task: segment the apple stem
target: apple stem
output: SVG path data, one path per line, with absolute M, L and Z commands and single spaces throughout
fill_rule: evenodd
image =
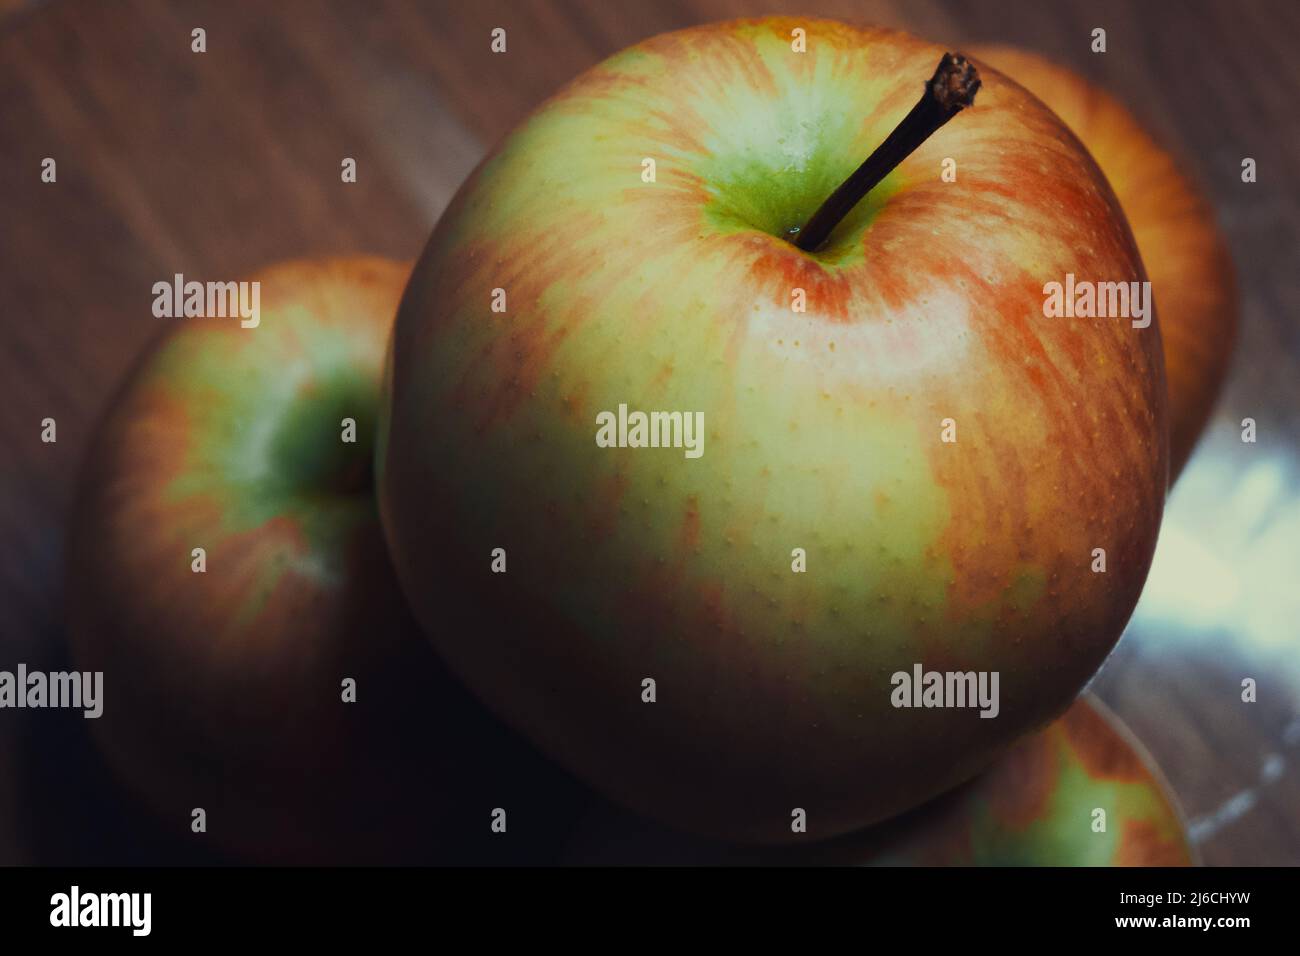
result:
M 926 84 L 921 98 L 904 119 L 855 171 L 834 191 L 801 229 L 792 232 L 790 237 L 798 248 L 810 252 L 818 249 L 844 217 L 887 175 L 928 138 L 961 110 L 972 105 L 981 83 L 977 69 L 961 54 L 945 53 L 932 77 Z

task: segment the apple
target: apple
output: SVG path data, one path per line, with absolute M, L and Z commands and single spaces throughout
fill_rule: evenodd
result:
M 1097 699 L 1085 695 L 1047 729 L 1020 741 L 972 783 L 872 832 L 847 838 L 815 855 L 820 861 L 879 865 L 1074 866 L 1189 866 L 1196 862 L 1180 808 L 1161 772 L 1126 726 Z
M 1154 548 L 1167 482 L 1167 411 L 1158 325 L 1118 318 L 1046 317 L 1045 286 L 1071 275 L 1094 282 L 1144 282 L 1141 261 L 1117 201 L 1093 160 L 1054 114 L 1019 86 L 990 71 L 973 106 L 952 117 L 940 94 L 971 89 L 959 59 L 906 34 L 805 18 L 774 18 L 707 25 L 652 38 L 597 65 L 544 103 L 485 158 L 451 202 L 415 268 L 394 327 L 376 458 L 381 516 L 401 585 L 439 653 L 480 698 L 564 765 L 618 802 L 688 831 L 740 841 L 789 842 L 796 810 L 805 811 L 808 835 L 830 838 L 897 814 L 973 776 L 1016 740 L 1062 714 L 1116 642 L 1140 593 Z M 970 708 L 894 707 L 895 677 L 924 672 L 979 672 L 1000 682 L 1000 708 L 990 720 Z M 810 252 L 799 245 L 847 185 L 878 182 Z M 679 413 L 662 442 L 647 448 L 646 412 Z
M 527 833 L 564 827 L 562 785 L 547 791 L 543 760 L 481 708 L 442 668 L 410 618 L 386 555 L 371 482 L 374 428 L 385 344 L 410 266 L 374 257 L 281 263 L 252 277 L 260 286 L 260 323 L 245 329 L 238 318 L 177 318 L 134 368 L 97 429 L 82 476 L 69 545 L 69 633 L 78 669 L 103 672 L 103 714 L 89 726 L 117 775 L 159 813 L 163 825 L 200 847 L 269 862 L 358 862 L 434 858 L 491 859 L 478 851 L 537 845 Z M 505 807 L 512 840 L 491 840 L 491 811 Z M 194 809 L 203 809 L 206 832 L 193 833 Z M 355 681 L 355 702 L 345 702 L 345 680 Z M 355 441 L 345 441 L 346 420 L 355 421 Z
M 610 807 L 594 808 L 573 838 L 566 855 L 569 862 L 580 864 L 737 865 L 1114 866 L 1187 866 L 1196 862 L 1182 814 L 1161 772 L 1125 725 L 1095 698 L 1085 694 L 1049 727 L 1020 741 L 971 782 L 903 816 L 863 832 L 811 847 L 774 850 L 742 849 L 696 840 L 662 830 Z
M 1169 394 L 1171 483 L 1182 470 L 1206 424 L 1229 368 L 1238 321 L 1234 270 L 1226 242 L 1217 227 L 1212 207 L 1175 157 L 1165 150 L 1119 101 L 1072 72 L 1032 53 L 1004 46 L 979 46 L 970 51 L 977 59 L 1007 74 L 1044 101 L 1086 145 L 1114 189 L 1134 234 L 1158 303 Z

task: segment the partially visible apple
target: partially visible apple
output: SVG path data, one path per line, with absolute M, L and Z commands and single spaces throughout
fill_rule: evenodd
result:
M 922 865 L 1031 866 L 1187 866 L 1195 861 L 1179 806 L 1157 766 L 1124 724 L 1097 699 L 1085 695 L 1049 728 L 1022 741 L 1001 757 L 989 771 L 963 787 L 874 832 L 851 838 L 814 855 L 821 862 Z
M 1204 428 L 1225 379 L 1232 354 L 1238 320 L 1234 270 L 1226 242 L 1216 225 L 1213 209 L 1176 158 L 1163 148 L 1119 101 L 1072 72 L 1034 54 L 1006 46 L 978 46 L 967 52 L 1024 85 L 1061 117 L 1093 155 L 1120 200 L 1143 259 L 1158 304 L 1169 394 L 1171 483 L 1178 477 Z
M 376 409 L 385 343 L 410 266 L 373 257 L 287 262 L 250 277 L 261 284 L 261 325 L 245 329 L 236 318 L 179 318 L 139 363 L 106 412 L 85 466 L 72 528 L 67 585 L 72 646 L 79 669 L 104 671 L 104 714 L 89 724 L 114 770 L 159 812 L 173 832 L 190 834 L 192 809 L 205 810 L 207 832 L 192 839 L 240 856 L 277 862 L 354 862 L 454 856 L 487 860 L 563 831 L 565 811 L 540 757 L 487 714 L 442 669 L 410 619 L 386 556 L 370 480 Z M 491 838 L 491 811 L 498 806 L 508 811 L 509 837 Z M 344 702 L 343 680 L 356 680 L 356 703 Z M 354 419 L 356 442 L 344 442 L 344 419 Z M 197 548 L 205 550 L 205 571 L 195 571 Z
M 577 830 L 565 856 L 575 864 L 718 865 L 1129 866 L 1186 866 L 1195 860 L 1178 805 L 1160 771 L 1123 723 L 1093 696 L 1085 695 L 1051 726 L 1020 741 L 973 781 L 895 820 L 840 839 L 808 847 L 761 851 L 708 843 L 668 832 L 611 807 L 595 807 Z
M 830 838 L 901 812 L 971 777 L 1014 741 L 1063 712 L 1118 639 L 1147 576 L 1168 475 L 1166 399 L 1158 325 L 1137 329 L 1128 318 L 1045 318 L 1043 286 L 1050 281 L 1141 282 L 1146 275 L 1113 191 L 1079 142 L 1038 99 L 991 71 L 975 102 L 897 166 L 812 253 L 787 240 L 912 109 L 946 51 L 905 34 L 802 17 L 711 24 L 652 38 L 597 65 L 543 104 L 493 151 L 456 195 L 417 265 L 397 316 L 378 457 L 381 510 L 395 565 L 418 618 L 452 668 L 508 721 L 615 800 L 684 829 L 740 841 L 792 841 L 792 811 L 806 810 L 809 834 Z M 896 709 L 892 674 L 926 670 L 998 672 L 1001 708 L 994 720 L 967 708 Z M 702 456 L 688 458 L 682 448 L 600 447 L 597 418 L 620 409 L 704 414 Z

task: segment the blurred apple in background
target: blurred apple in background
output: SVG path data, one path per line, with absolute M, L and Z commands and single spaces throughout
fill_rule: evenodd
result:
M 577 831 L 565 858 L 576 864 L 705 864 L 999 866 L 1186 866 L 1195 862 L 1181 812 L 1159 770 L 1125 726 L 1095 698 L 1085 694 L 1049 727 L 1020 741 L 975 780 L 895 820 L 843 838 L 809 847 L 759 851 L 703 842 L 662 830 L 609 806 L 594 809 Z
M 1195 862 L 1182 814 L 1162 773 L 1131 733 L 1098 699 L 1085 695 L 1047 729 L 1020 742 L 973 782 L 896 822 L 826 849 L 819 861 L 883 865 L 1072 866 L 1186 866 Z
M 1120 102 L 1072 72 L 1034 54 L 1005 46 L 977 46 L 967 52 L 1024 85 L 1061 117 L 1093 155 L 1114 190 L 1127 217 L 1153 287 L 1159 313 L 1169 393 L 1171 482 L 1178 477 L 1206 424 L 1227 374 L 1235 340 L 1238 316 L 1234 272 L 1229 251 L 1216 225 L 1213 209 L 1176 158 L 1164 150 Z
M 786 240 L 909 113 L 945 50 L 904 34 L 805 18 L 711 24 L 650 39 L 605 61 L 553 96 L 494 150 L 453 200 L 416 267 L 396 324 L 378 459 L 381 510 L 395 565 L 420 621 L 449 665 L 508 721 L 615 800 L 686 830 L 741 841 L 791 841 L 792 808 L 806 809 L 810 837 L 832 837 L 901 812 L 974 775 L 1017 739 L 1063 713 L 1118 639 L 1146 578 L 1168 480 L 1166 396 L 1158 325 L 1140 330 L 1123 318 L 1044 318 L 1044 283 L 1067 278 L 1126 283 L 1146 276 L 1113 191 L 1073 135 L 1039 101 L 991 71 L 976 101 L 890 173 L 813 253 Z M 1000 672 L 1000 715 L 982 720 L 975 709 L 892 707 L 892 673 L 926 670 Z M 596 416 L 619 409 L 704 414 L 702 456 L 688 459 L 681 448 L 599 448 Z M 794 573 L 794 549 L 805 549 L 807 573 Z M 956 181 L 944 181 L 944 159 L 956 159 Z M 948 419 L 957 441 L 940 441 Z
M 563 834 L 564 813 L 548 802 L 564 784 L 527 745 L 499 725 L 447 675 L 414 628 L 385 554 L 371 483 L 374 425 L 385 344 L 409 266 L 372 257 L 282 263 L 251 278 L 261 283 L 261 319 L 257 328 L 242 328 L 237 318 L 179 318 L 140 362 L 108 409 L 85 465 L 71 537 L 68 589 L 72 646 L 79 669 L 104 671 L 104 716 L 89 722 L 112 767 L 179 832 L 189 832 L 192 808 L 205 809 L 207 833 L 192 838 L 247 858 L 279 862 L 376 861 L 462 854 L 480 861 L 523 847 L 545 828 L 547 841 Z M 509 830 L 487 849 L 493 808 L 506 808 Z M 343 681 L 356 680 L 356 703 L 345 703 Z M 205 548 L 205 571 L 195 572 L 195 548 Z M 346 442 L 344 419 L 355 419 L 355 442 Z

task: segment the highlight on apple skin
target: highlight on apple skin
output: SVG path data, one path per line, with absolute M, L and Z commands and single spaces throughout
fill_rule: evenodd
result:
M 410 618 L 385 551 L 371 481 L 374 428 L 384 349 L 410 264 L 356 256 L 282 263 L 260 272 L 261 324 L 250 329 L 229 318 L 178 318 L 136 365 L 100 423 L 81 478 L 69 549 L 67 584 L 70 638 L 78 668 L 104 672 L 105 707 L 91 728 L 112 769 L 176 833 L 190 835 L 193 809 L 203 809 L 206 830 L 193 838 L 241 858 L 277 863 L 362 862 L 436 858 L 492 859 L 502 843 L 467 846 L 458 834 L 489 830 L 489 811 L 500 803 L 518 812 L 514 850 L 531 846 L 526 819 L 563 831 L 567 796 L 546 761 L 484 711 L 442 668 Z M 355 680 L 355 703 L 344 702 L 344 680 Z M 344 441 L 345 419 L 354 420 L 356 442 Z
M 812 254 L 786 240 L 914 105 L 945 49 L 898 32 L 776 17 L 709 25 L 654 37 L 597 65 L 540 106 L 483 161 L 441 218 L 405 292 L 394 331 L 376 462 L 381 514 L 396 569 L 421 624 L 453 671 L 512 725 L 615 801 L 688 831 L 738 841 L 791 841 L 791 807 L 806 809 L 809 838 L 834 837 L 900 813 L 973 776 L 1023 735 L 1062 714 L 1117 641 L 1147 577 L 1169 475 L 1166 394 L 1158 323 L 1044 316 L 1044 284 L 1070 275 L 1115 283 L 1147 278 L 1113 190 L 1072 133 L 1037 99 L 991 70 L 976 101 L 902 162 Z M 925 669 L 1000 673 L 1002 706 L 995 720 L 961 708 L 897 709 L 891 703 L 891 674 Z M 606 448 L 595 441 L 597 417 L 621 407 L 704 414 L 704 453 L 688 459 L 679 448 Z M 793 28 L 808 29 L 807 53 L 792 52 Z M 941 176 L 947 158 L 958 164 L 955 182 Z
M 1169 394 L 1171 484 L 1178 478 L 1204 429 L 1227 376 L 1237 332 L 1238 308 L 1234 269 L 1226 241 L 1216 225 L 1214 210 L 1176 158 L 1161 146 L 1117 99 L 1070 71 L 1032 53 L 1005 46 L 977 46 L 967 51 L 980 61 L 998 69 L 1042 99 L 1084 143 L 1111 184 L 1131 226 L 1158 304 Z
M 1180 808 L 1156 766 L 1124 724 L 1095 697 L 1084 694 L 1056 722 L 1015 744 L 974 780 L 898 818 L 856 834 L 811 847 L 762 850 L 715 845 L 669 833 L 612 808 L 595 808 L 577 831 L 567 851 L 567 861 L 581 865 L 763 865 L 988 866 L 1190 866 L 1196 861 Z

